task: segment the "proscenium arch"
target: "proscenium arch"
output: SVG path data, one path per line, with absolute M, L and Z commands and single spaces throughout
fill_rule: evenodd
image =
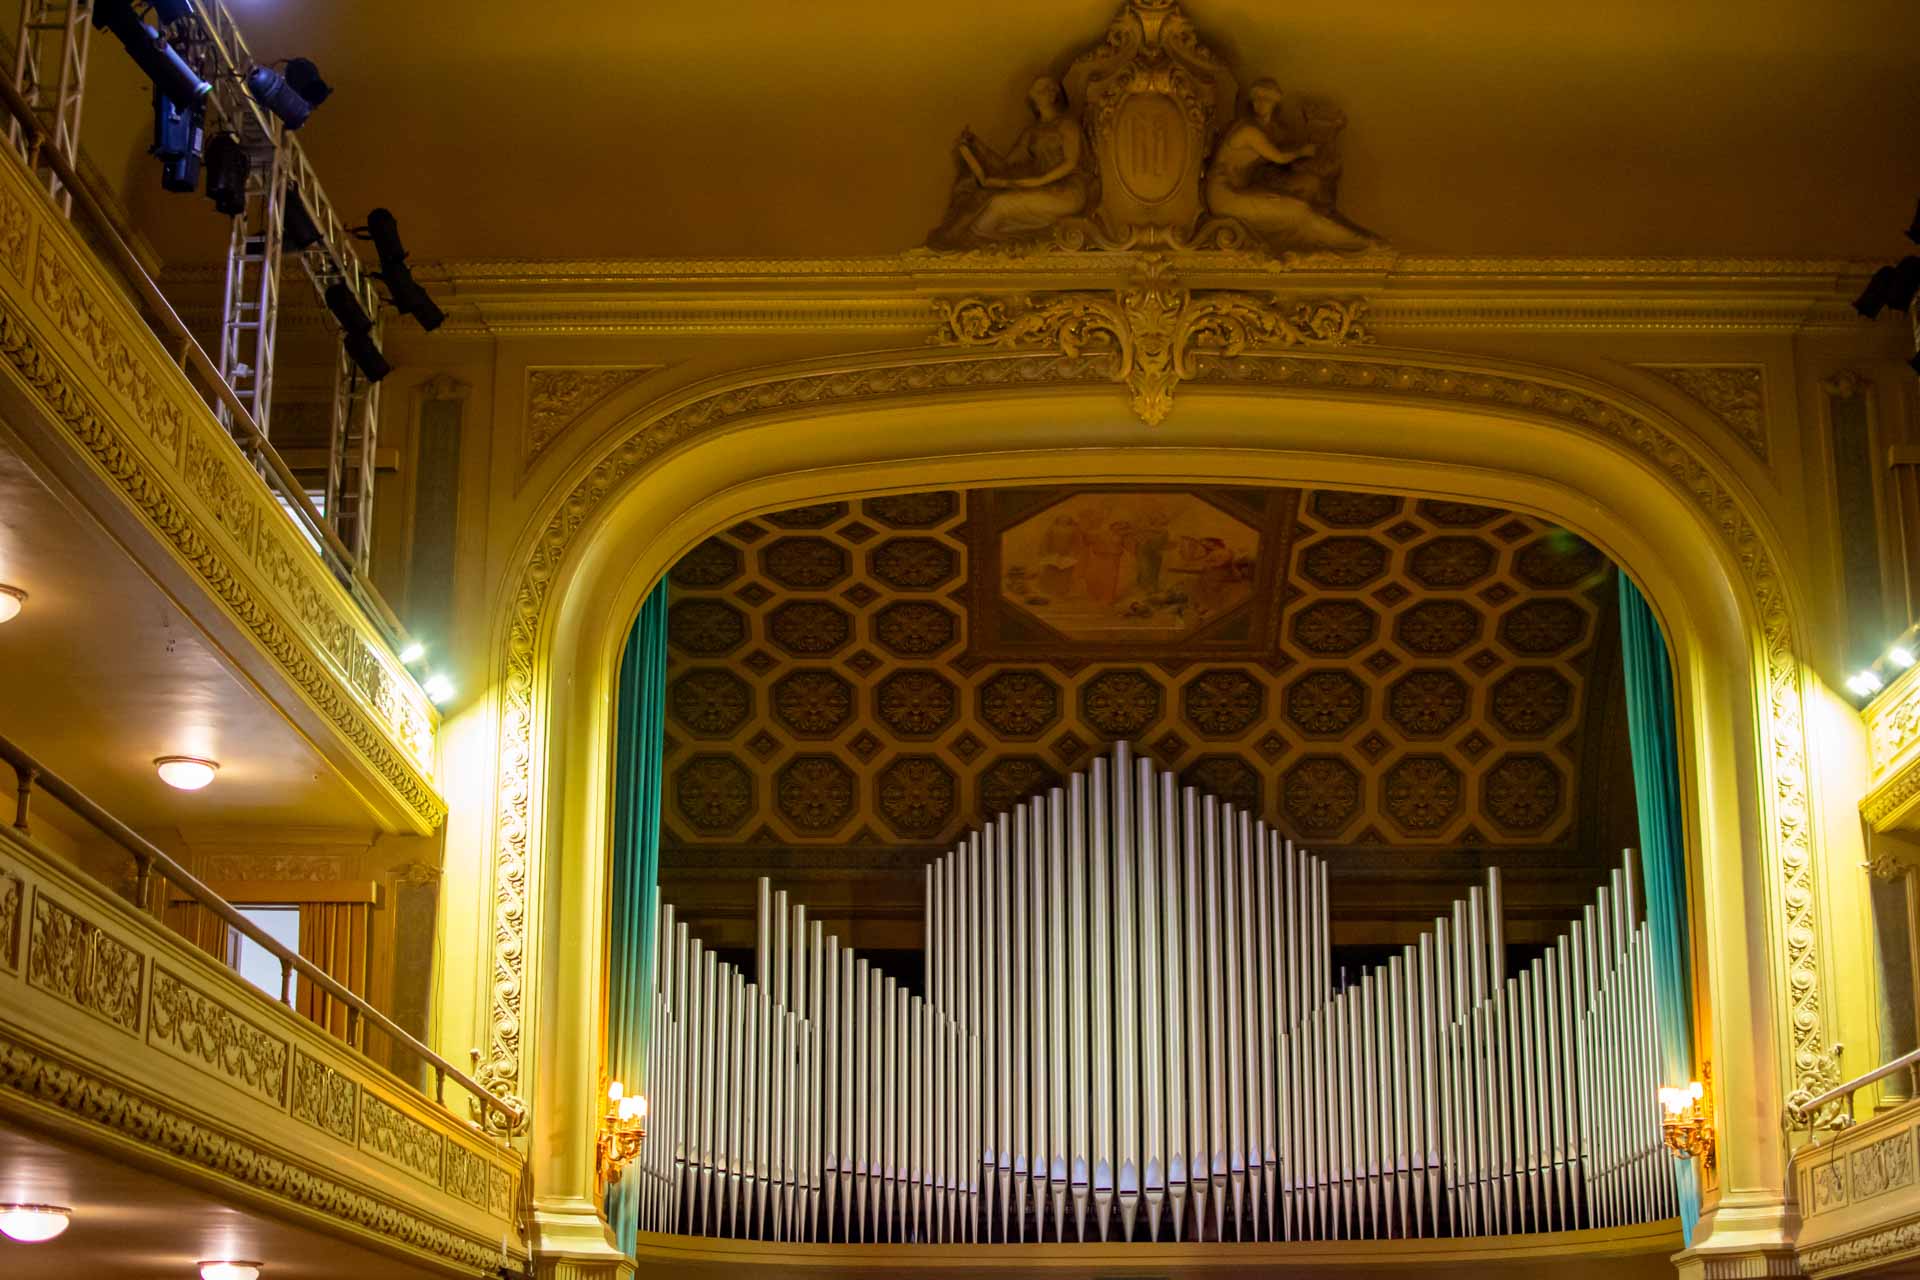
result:
M 1808 1074 L 1807 1046 L 1823 1044 L 1797 627 L 1772 535 L 1759 505 L 1685 428 L 1625 394 L 1575 375 L 1502 363 L 1367 354 L 1226 360 L 1180 391 L 1174 415 L 1158 429 L 1141 426 L 1095 360 L 897 356 L 860 367 L 805 365 L 738 376 L 635 415 L 573 473 L 528 539 L 505 591 L 497 661 L 500 733 L 493 1051 L 482 1072 L 533 1101 L 535 1178 L 547 1206 L 590 1206 L 604 999 L 606 849 L 610 848 L 613 672 L 641 600 L 675 560 L 703 537 L 750 514 L 815 501 L 885 492 L 1053 481 L 1243 483 L 1382 489 L 1498 505 L 1549 517 L 1591 540 L 1639 582 L 1673 645 L 1689 853 L 1699 1040 L 1714 1063 L 1720 1134 L 1720 1212 L 1769 1219 L 1786 1200 L 1779 1100 Z

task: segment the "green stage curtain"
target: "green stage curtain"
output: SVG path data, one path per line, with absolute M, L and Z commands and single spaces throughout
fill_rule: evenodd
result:
M 615 724 L 614 825 L 609 926 L 608 1013 L 608 1074 L 632 1091 L 647 1091 L 652 1083 L 641 1079 L 649 1033 L 658 873 L 667 653 L 667 587 L 663 581 L 648 595 L 630 635 L 620 663 Z M 607 1212 L 623 1251 L 635 1250 L 639 1176 L 633 1169 L 608 1192 Z
M 1623 574 L 1617 574 L 1623 665 L 1641 847 L 1641 866 L 1654 969 L 1663 1084 L 1683 1085 L 1693 1079 L 1689 925 L 1685 842 L 1678 765 L 1677 723 L 1669 651 L 1661 627 L 1638 588 Z M 1699 1183 L 1693 1160 L 1674 1161 L 1684 1239 L 1690 1244 L 1700 1209 Z

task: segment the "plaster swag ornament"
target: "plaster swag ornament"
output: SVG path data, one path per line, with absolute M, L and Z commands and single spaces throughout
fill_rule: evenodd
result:
M 1355 254 L 1381 245 L 1377 237 L 1348 221 L 1335 207 L 1341 164 L 1336 144 L 1346 117 L 1325 101 L 1285 93 L 1272 79 L 1256 80 L 1239 93 L 1234 75 L 1204 44 L 1175 0 L 1127 0 L 1100 43 L 1076 56 L 1063 78 L 1044 76 L 1033 82 L 1028 97 L 1034 120 L 1002 154 L 965 129 L 955 146 L 956 178 L 945 218 L 928 236 L 928 248 L 943 251 L 991 249 L 1221 249 L 1287 256 L 1318 253 Z
M 1365 323 L 1366 302 L 1358 300 L 1297 300 L 1226 290 L 1190 291 L 1162 260 L 1150 258 L 1128 287 L 1111 292 L 1079 291 L 998 299 L 975 297 L 935 301 L 943 323 L 932 341 L 950 346 L 1053 350 L 1076 358 L 1084 352 L 1111 353 L 1114 379 L 1131 389 L 1133 410 L 1147 425 L 1158 425 L 1171 411 L 1175 386 L 1196 375 L 1200 358 L 1304 346 L 1327 347 L 1368 344 L 1374 341 Z

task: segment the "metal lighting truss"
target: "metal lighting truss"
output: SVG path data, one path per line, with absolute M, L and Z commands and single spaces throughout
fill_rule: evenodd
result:
M 244 74 L 257 63 L 222 0 L 192 0 L 192 16 L 177 23 L 171 32 L 187 56 L 214 87 L 209 106 L 209 134 L 220 128 L 234 134 L 250 159 L 245 211 L 235 218 L 229 249 L 222 310 L 220 365 L 222 374 L 253 416 L 263 436 L 268 436 L 287 206 L 296 194 L 320 239 L 296 255 L 319 300 L 334 283 L 344 283 L 376 326 L 373 338 L 378 342 L 380 301 L 352 245 L 352 236 L 334 209 L 296 136 L 255 101 L 244 85 Z M 370 558 L 373 477 L 378 415 L 378 386 L 365 378 L 350 359 L 337 357 L 330 418 L 329 457 L 323 514 L 364 570 Z
M 23 0 L 17 40 L 14 83 L 24 99 L 44 123 L 52 145 L 71 166 L 76 165 L 91 27 L 92 0 Z M 64 214 L 70 213 L 71 197 L 55 173 L 38 158 L 39 145 L 30 142 L 17 120 L 10 127 L 11 143 L 44 178 L 49 191 Z

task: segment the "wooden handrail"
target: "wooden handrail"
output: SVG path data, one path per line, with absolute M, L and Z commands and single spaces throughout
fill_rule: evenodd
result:
M 1920 1047 L 1885 1064 L 1804 1101 L 1789 1100 L 1787 1110 L 1790 1123 L 1810 1124 L 1822 1109 L 1836 1102 L 1848 1100 L 1854 1092 L 1891 1075 L 1920 1066 Z
M 523 1109 L 497 1096 L 326 973 L 280 943 L 163 850 L 149 842 L 7 738 L 0 736 L 0 756 L 10 764 L 20 781 L 20 816 L 15 825 L 24 826 L 27 794 L 36 785 L 113 840 L 133 857 L 139 872 L 136 896 L 144 910 L 150 873 L 156 872 L 277 959 L 281 964 L 284 1000 L 289 972 L 296 972 L 433 1067 L 437 1081 L 452 1080 L 502 1117 L 509 1132 L 525 1122 Z

